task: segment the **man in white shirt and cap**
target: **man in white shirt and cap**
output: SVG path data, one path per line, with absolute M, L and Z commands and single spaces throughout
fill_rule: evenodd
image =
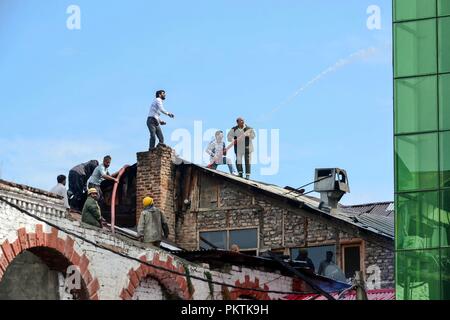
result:
M 149 115 L 147 119 L 147 126 L 150 132 L 150 150 L 155 149 L 156 140 L 156 136 L 158 139 L 160 144 L 164 144 L 164 137 L 161 129 L 161 125 L 165 125 L 167 123 L 160 119 L 161 113 L 166 115 L 170 117 L 170 118 L 174 118 L 174 115 L 166 110 L 163 105 L 163 102 L 166 98 L 166 93 L 163 89 L 156 92 L 156 97 L 152 104 L 150 108 Z

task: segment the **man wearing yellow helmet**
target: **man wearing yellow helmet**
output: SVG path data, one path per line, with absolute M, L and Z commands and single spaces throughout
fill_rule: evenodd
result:
M 102 227 L 101 220 L 102 221 L 100 208 L 97 201 L 98 197 L 98 192 L 96 188 L 90 188 L 88 191 L 88 197 L 84 205 L 82 212 L 82 222 L 100 228 Z
M 153 199 L 150 197 L 145 197 L 143 200 L 143 205 L 144 209 L 141 214 L 140 217 L 137 230 L 138 231 L 139 239 L 145 243 L 150 243 L 158 247 L 160 246 L 160 243 L 163 238 L 167 238 L 168 234 L 168 226 L 165 218 L 162 212 L 157 208 L 154 205 Z

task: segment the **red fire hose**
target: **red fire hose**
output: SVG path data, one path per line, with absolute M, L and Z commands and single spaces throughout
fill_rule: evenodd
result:
M 115 208 L 116 196 L 119 183 L 121 178 L 125 171 L 129 166 L 130 165 L 126 165 L 122 168 L 121 168 L 117 176 L 117 182 L 114 183 L 111 202 L 111 230 L 114 235 L 115 232 Z

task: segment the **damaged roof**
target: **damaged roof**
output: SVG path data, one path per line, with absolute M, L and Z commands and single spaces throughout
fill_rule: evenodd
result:
M 185 164 L 190 165 L 212 175 L 220 176 L 239 184 L 246 185 L 282 198 L 286 200 L 290 200 L 299 203 L 303 208 L 307 208 L 328 218 L 338 220 L 357 227 L 358 228 L 394 241 L 394 223 L 393 214 L 386 217 L 382 215 L 370 215 L 370 213 L 357 215 L 355 207 L 359 206 L 339 207 L 335 213 L 331 214 L 321 208 L 321 201 L 313 197 L 300 194 L 286 189 L 276 185 L 241 178 L 218 170 L 214 170 L 187 162 Z M 389 208 L 388 204 L 385 208 Z M 373 206 L 376 204 L 370 204 Z

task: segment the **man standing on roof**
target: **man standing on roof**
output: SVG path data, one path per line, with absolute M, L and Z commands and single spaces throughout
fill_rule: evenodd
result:
M 167 238 L 169 233 L 168 226 L 165 218 L 163 214 L 159 209 L 154 206 L 153 198 L 149 197 L 145 197 L 143 200 L 143 205 L 144 209 L 141 213 L 137 229 L 139 239 L 145 243 L 150 243 L 158 248 L 163 238 Z
M 156 136 L 158 139 L 160 144 L 164 145 L 164 137 L 161 129 L 161 125 L 165 125 L 167 123 L 160 119 L 161 112 L 173 119 L 175 115 L 169 112 L 164 109 L 163 102 L 166 98 L 166 94 L 164 90 L 160 90 L 156 92 L 156 97 L 152 104 L 150 108 L 149 115 L 147 119 L 147 126 L 150 132 L 150 145 L 149 149 L 151 150 L 155 148 L 156 140 Z
M 102 222 L 101 211 L 97 201 L 98 199 L 98 193 L 96 188 L 90 188 L 88 191 L 88 197 L 84 205 L 82 212 L 82 222 L 102 229 Z
M 229 142 L 235 142 L 234 148 L 236 156 L 236 166 L 240 177 L 243 177 L 243 171 L 242 158 L 244 157 L 245 161 L 245 165 L 246 179 L 250 179 L 251 169 L 251 155 L 254 149 L 252 141 L 256 136 L 254 130 L 250 127 L 246 125 L 243 118 L 239 117 L 236 121 L 237 125 L 230 130 L 227 137 Z
M 66 187 L 66 183 L 67 179 L 65 175 L 59 175 L 57 178 L 57 184 L 56 186 L 52 188 L 50 192 L 58 195 L 63 197 L 64 201 L 64 205 L 67 210 L 71 209 L 70 208 L 68 200 L 68 195 Z
M 88 189 L 93 188 L 97 189 L 98 197 L 98 201 L 103 201 L 103 194 L 101 188 L 101 183 L 105 180 L 109 180 L 113 181 L 117 183 L 118 182 L 117 175 L 118 177 L 118 172 L 111 175 L 109 174 L 108 169 L 110 166 L 112 159 L 110 155 L 105 156 L 101 165 L 97 166 L 91 176 L 87 181 Z
M 218 165 L 227 164 L 231 175 L 233 173 L 233 168 L 232 161 L 227 156 L 227 151 L 226 146 L 224 140 L 223 142 L 224 135 L 223 131 L 217 131 L 215 134 L 215 138 L 210 142 L 205 152 L 210 155 L 210 168 L 216 171 Z

